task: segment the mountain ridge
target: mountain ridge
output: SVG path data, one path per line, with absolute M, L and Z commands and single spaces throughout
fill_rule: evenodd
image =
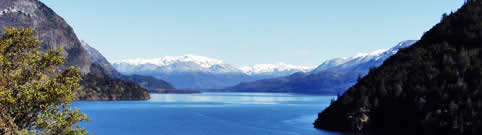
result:
M 126 73 L 130 72 L 129 69 L 125 69 L 121 67 L 121 64 L 124 64 L 132 66 L 153 65 L 158 67 L 169 66 L 174 64 L 183 63 L 189 63 L 193 65 L 199 65 L 199 68 L 206 68 L 204 69 L 194 69 L 197 67 L 193 67 L 186 69 L 175 69 L 171 68 L 165 69 L 164 68 L 165 72 L 178 71 L 200 71 L 216 73 L 222 73 L 231 72 L 236 73 L 241 72 L 250 75 L 263 73 L 270 72 L 275 72 L 277 71 L 282 72 L 292 70 L 297 70 L 292 72 L 299 72 L 303 71 L 306 72 L 314 68 L 310 66 L 299 66 L 288 64 L 283 63 L 273 64 L 259 64 L 244 66 L 237 68 L 229 64 L 224 63 L 222 60 L 215 59 L 207 57 L 189 54 L 181 56 L 166 56 L 158 58 L 149 59 L 145 59 L 141 58 L 120 60 L 112 62 L 120 71 Z M 216 71 L 216 67 L 221 68 L 227 68 L 226 70 Z M 210 68 L 212 70 L 206 70 Z
M 310 66 L 299 66 L 288 64 L 283 63 L 280 63 L 276 64 L 258 64 L 246 66 L 243 66 L 239 68 L 243 73 L 250 75 L 254 75 L 271 74 L 279 74 L 276 76 L 284 76 L 289 75 L 293 73 L 300 72 L 308 72 L 314 69 L 316 67 Z
M 250 68 L 245 66 L 244 70 L 225 63 L 221 60 L 219 60 L 202 56 L 190 55 L 185 55 L 183 56 L 169 56 L 151 59 L 142 59 L 142 58 L 123 60 L 113 62 L 113 66 L 120 72 L 127 75 L 138 75 L 153 76 L 159 79 L 166 80 L 172 83 L 176 88 L 200 90 L 207 89 L 217 89 L 237 84 L 242 82 L 289 75 L 296 72 L 309 71 L 308 67 L 302 66 L 297 66 L 286 64 L 264 64 L 260 67 L 267 67 L 259 72 L 246 68 Z M 253 65 L 259 67 L 261 65 Z
M 382 51 L 378 50 L 371 53 L 358 54 L 349 58 L 336 58 L 325 61 L 312 71 L 305 73 L 299 73 L 281 77 L 267 79 L 257 80 L 249 82 L 245 82 L 222 89 L 224 91 L 260 92 L 284 92 L 297 93 L 320 94 L 329 94 L 333 95 L 341 93 L 356 83 L 358 77 L 364 76 L 368 72 L 371 67 L 376 67 L 382 64 L 386 58 L 396 53 L 400 49 L 411 45 L 417 41 L 415 40 L 407 40 L 399 43 L 395 46 L 389 49 L 385 49 Z
M 400 42 L 396 45 L 388 49 L 381 49 L 368 53 L 359 53 L 352 57 L 348 58 L 337 58 L 325 61 L 311 72 L 312 73 L 323 72 L 352 72 L 356 71 L 358 67 L 356 66 L 362 63 L 369 63 L 369 67 L 364 69 L 366 70 L 370 67 L 378 66 L 381 65 L 384 61 L 384 60 L 393 55 L 397 53 L 399 49 L 401 49 L 410 46 L 416 42 L 418 41 L 416 40 L 407 40 Z

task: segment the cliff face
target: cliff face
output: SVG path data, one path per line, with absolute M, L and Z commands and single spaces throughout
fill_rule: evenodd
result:
M 321 113 L 319 113 L 318 118 L 313 125 L 317 128 L 330 130 L 358 132 L 373 134 L 475 134 L 482 135 L 482 30 L 482 0 L 471 0 L 456 12 L 449 15 L 443 15 L 442 21 L 424 34 L 420 41 L 409 47 L 400 51 L 385 61 L 383 65 L 371 71 Z
M 91 62 L 98 65 L 104 70 L 107 75 L 113 78 L 118 78 L 122 76 L 112 65 L 98 50 L 92 47 L 87 43 L 85 41 L 81 41 L 83 48 L 88 52 L 90 59 Z
M 130 88 L 130 90 L 135 91 L 142 93 L 146 91 L 145 89 L 139 89 L 129 86 L 137 84 L 131 84 L 118 80 L 111 79 L 110 74 L 105 74 L 104 69 L 95 65 L 90 59 L 89 56 L 88 51 L 84 49 L 80 41 L 71 27 L 66 23 L 64 19 L 59 16 L 52 10 L 38 0 L 0 0 L 0 29 L 7 27 L 31 27 L 37 31 L 37 35 L 42 42 L 41 51 L 45 51 L 49 49 L 63 48 L 63 56 L 67 57 L 66 65 L 58 68 L 62 69 L 68 66 L 74 66 L 79 68 L 85 80 L 81 83 L 82 86 L 75 93 L 87 93 L 87 95 L 77 95 L 77 99 L 86 99 L 90 98 L 116 100 L 131 99 L 148 99 L 149 95 L 143 95 L 139 94 L 130 96 L 115 96 L 110 92 L 113 90 L 117 90 L 121 93 L 129 90 L 124 90 Z M 102 79 L 108 82 L 119 82 L 105 85 L 102 83 L 93 83 L 100 79 Z M 94 94 L 88 95 L 94 91 L 88 87 L 104 88 L 94 92 L 102 94 Z M 110 96 L 119 97 L 117 98 L 106 98 Z M 93 70 L 99 70 L 95 72 L 90 72 Z
M 44 51 L 48 49 L 53 49 L 63 47 L 64 51 L 63 55 L 68 58 L 67 64 L 80 68 L 82 73 L 86 74 L 90 72 L 91 60 L 90 62 L 88 54 L 83 48 L 79 40 L 70 26 L 58 15 L 44 4 L 36 0 L 2 0 L 0 3 L 0 28 L 10 27 L 8 26 L 17 27 L 21 26 L 24 27 L 31 27 L 35 29 L 40 40 L 42 41 L 41 50 Z

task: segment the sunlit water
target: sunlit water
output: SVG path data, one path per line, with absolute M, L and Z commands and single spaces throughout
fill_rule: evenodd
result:
M 73 103 L 73 107 L 80 108 L 82 112 L 86 113 L 92 121 L 80 124 L 91 133 L 99 135 L 109 134 L 144 135 L 152 134 L 155 135 L 325 135 L 337 134 L 313 128 L 312 124 L 316 117 L 317 113 L 328 106 L 333 96 L 320 96 L 289 94 L 268 93 L 205 93 L 201 94 L 151 94 L 151 100 L 145 101 L 78 101 Z

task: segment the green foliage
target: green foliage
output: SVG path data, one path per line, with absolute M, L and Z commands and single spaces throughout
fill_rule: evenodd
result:
M 62 49 L 50 50 L 44 53 L 39 53 L 40 42 L 37 38 L 33 29 L 20 27 L 16 28 L 5 28 L 4 34 L 0 40 L 0 134 L 88 134 L 83 128 L 71 128 L 78 122 L 88 120 L 85 114 L 81 113 L 78 109 L 73 110 L 69 108 L 74 96 L 72 90 L 79 86 L 78 81 L 81 79 L 79 69 L 72 67 L 67 68 L 62 71 L 56 68 L 59 65 L 63 65 L 66 58 L 62 56 Z

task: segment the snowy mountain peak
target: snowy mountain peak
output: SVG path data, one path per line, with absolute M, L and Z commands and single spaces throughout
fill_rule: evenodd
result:
M 327 71 L 335 71 L 335 70 L 339 72 L 355 72 L 360 69 L 361 69 L 365 68 L 362 66 L 369 67 L 378 66 L 382 64 L 384 60 L 397 53 L 399 49 L 407 47 L 417 42 L 417 40 L 408 40 L 399 43 L 395 46 L 389 49 L 381 49 L 374 51 L 370 53 L 360 53 L 350 58 L 337 58 L 325 61 L 315 69 L 311 72 L 313 73 L 317 73 Z
M 190 55 L 176 56 L 167 56 L 159 58 L 149 59 L 145 59 L 141 58 L 133 59 L 122 60 L 114 62 L 114 64 L 118 64 L 123 63 L 133 65 L 137 65 L 150 64 L 158 66 L 165 66 L 174 64 L 179 63 L 191 63 L 196 64 L 204 68 L 209 68 L 215 65 L 224 65 L 223 61 L 215 59 L 202 56 L 191 55 L 189 54 Z
M 297 72 L 308 72 L 315 68 L 315 66 L 299 66 L 282 63 L 277 63 L 279 64 L 259 64 L 248 66 L 246 66 L 240 67 L 240 70 L 245 73 L 249 75 L 266 73 L 281 72 L 288 72 L 292 73 Z
M 392 54 L 391 53 L 395 54 L 399 49 L 407 47 L 413 44 L 419 40 L 407 40 L 399 43 L 395 46 L 391 48 L 387 49 L 382 49 L 376 50 L 370 53 L 359 53 L 353 57 L 351 58 L 368 57 L 377 56 L 386 55 L 388 53 Z
M 167 56 L 159 58 L 150 59 L 146 59 L 142 58 L 122 60 L 113 62 L 113 66 L 119 71 L 126 74 L 131 74 L 140 72 L 163 73 L 195 72 L 220 73 L 241 73 L 240 70 L 228 64 L 225 64 L 223 61 L 215 59 L 202 56 L 190 55 L 185 55 L 181 56 Z
M 225 64 L 223 61 L 207 57 L 192 55 L 185 55 L 181 56 L 167 56 L 159 58 L 149 59 L 145 59 L 141 58 L 124 60 L 117 61 L 113 63 L 114 68 L 118 71 L 124 74 L 131 75 L 133 74 L 151 76 L 168 81 L 175 85 L 176 88 L 191 89 L 221 88 L 235 85 L 241 82 L 252 81 L 256 80 L 290 75 L 297 72 L 307 72 L 314 68 L 313 66 L 296 66 L 282 63 L 276 64 L 261 64 L 239 68 L 233 66 L 229 64 Z
M 371 56 L 377 56 L 382 54 L 386 52 L 388 49 L 378 49 L 380 50 L 376 50 L 370 53 L 359 53 L 353 57 L 352 58 L 366 57 Z

